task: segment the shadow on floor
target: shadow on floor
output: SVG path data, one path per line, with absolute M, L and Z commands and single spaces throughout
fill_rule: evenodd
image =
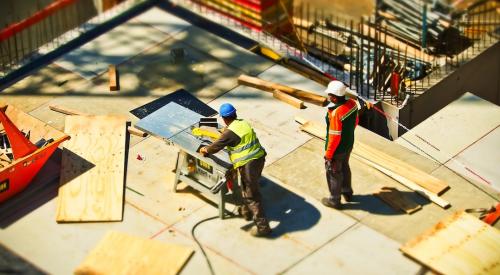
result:
M 302 197 L 284 188 L 278 184 L 263 176 L 260 181 L 261 185 L 261 191 L 263 198 L 263 202 L 266 215 L 270 222 L 278 222 L 278 226 L 273 226 L 273 232 L 270 238 L 274 239 L 291 232 L 308 230 L 318 223 L 321 215 L 318 209 L 307 201 Z

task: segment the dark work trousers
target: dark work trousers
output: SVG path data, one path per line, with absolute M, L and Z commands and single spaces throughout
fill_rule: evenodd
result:
M 253 160 L 238 169 L 240 173 L 241 179 L 241 189 L 243 201 L 243 212 L 250 210 L 253 220 L 259 231 L 265 230 L 269 230 L 269 224 L 264 212 L 262 205 L 261 199 L 262 199 L 260 192 L 259 182 L 265 162 L 265 157 L 261 157 L 261 158 Z
M 325 160 L 326 175 L 328 186 L 330 193 L 330 198 L 331 202 L 335 204 L 339 204 L 341 199 L 341 194 L 348 194 L 352 195 L 353 191 L 351 185 L 351 172 L 349 164 L 349 160 L 351 151 L 343 154 L 335 155 L 331 161 Z

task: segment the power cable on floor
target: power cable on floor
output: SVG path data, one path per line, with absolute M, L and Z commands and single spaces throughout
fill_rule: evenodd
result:
M 209 258 L 200 242 L 198 240 L 195 235 L 195 230 L 197 226 L 205 222 L 215 219 L 216 219 L 220 216 L 217 215 L 217 216 L 210 217 L 202 220 L 197 223 L 193 226 L 191 230 L 191 234 L 193 238 L 197 244 L 206 260 L 208 266 L 211 274 L 214 275 L 215 275 L 215 273 Z

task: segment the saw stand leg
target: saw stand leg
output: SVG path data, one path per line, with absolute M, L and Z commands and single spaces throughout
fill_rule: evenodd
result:
M 225 194 L 227 191 L 226 187 L 224 186 L 220 189 L 219 194 L 220 192 L 219 210 L 219 217 L 220 219 L 224 219 L 225 211 Z
M 176 193 L 176 189 L 178 184 L 180 181 L 179 179 L 182 167 L 182 165 L 184 162 L 186 157 L 186 153 L 181 150 L 178 153 L 178 154 L 175 171 L 175 177 L 173 189 L 174 193 Z

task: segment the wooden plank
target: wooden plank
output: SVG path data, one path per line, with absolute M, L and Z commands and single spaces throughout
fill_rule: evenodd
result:
M 122 221 L 126 140 L 126 118 L 117 116 L 67 116 L 65 123 L 65 132 L 71 135 L 71 139 L 66 143 L 63 152 L 56 218 L 57 222 L 100 221 Z
M 281 92 L 278 90 L 274 90 L 273 93 L 273 97 L 294 107 L 298 109 L 303 109 L 306 107 L 305 106 L 303 101 L 292 96 L 288 94 Z
M 460 211 L 450 216 L 440 222 L 423 234 L 410 241 L 401 247 L 401 251 L 440 274 L 500 274 L 500 231 L 479 220 L 473 216 Z
M 367 159 L 380 165 L 392 172 L 401 175 L 424 188 L 437 195 L 441 194 L 449 188 L 447 183 L 404 162 L 385 153 L 367 145 L 359 142 L 355 142 L 353 151 Z
M 422 206 L 413 201 L 412 199 L 395 188 L 383 187 L 378 191 L 373 194 L 378 197 L 395 209 L 397 210 L 401 210 L 407 214 L 411 214 L 423 208 Z
M 115 65 L 109 65 L 109 87 L 110 91 L 116 91 L 119 89 L 118 84 L 118 76 Z
M 57 105 L 50 105 L 49 108 L 53 111 L 59 112 L 68 115 L 89 115 L 91 114 L 84 113 L 77 110 L 71 109 L 63 106 Z M 140 130 L 133 126 L 128 126 L 127 129 L 130 134 L 135 135 L 141 137 L 146 137 L 147 135 L 148 134 Z
M 275 83 L 267 81 L 254 77 L 242 74 L 238 79 L 239 84 L 259 89 L 264 91 L 273 92 L 276 90 L 290 95 L 294 97 L 313 104 L 321 106 L 325 106 L 328 101 L 326 97 L 310 92 Z
M 95 248 L 89 253 L 85 259 L 75 270 L 74 274 L 80 275 L 87 274 L 156 274 L 169 274 L 174 275 L 179 273 L 194 252 L 190 247 L 166 243 L 155 240 L 144 239 L 119 232 L 112 231 L 107 233 Z
M 373 148 L 360 142 L 356 142 L 353 151 L 353 156 L 367 164 L 392 178 L 436 204 L 443 208 L 447 208 L 451 206 L 450 203 L 408 178 L 405 169 L 397 169 L 397 171 L 393 171 L 380 164 L 378 161 L 385 161 L 373 156 Z M 300 128 L 300 129 L 325 141 L 325 129 L 319 122 L 313 121 L 308 121 L 300 117 L 295 117 L 295 121 L 303 125 Z M 412 171 L 419 170 L 405 163 L 406 169 L 410 169 Z M 422 171 L 420 175 L 422 177 L 427 176 L 432 177 Z M 372 154 L 366 152 L 360 149 L 360 147 L 370 151 Z M 397 160 L 399 164 L 404 162 Z M 414 176 L 415 172 L 410 174 Z M 383 154 L 387 156 L 384 152 Z
M 422 196 L 428 199 L 439 206 L 445 209 L 451 206 L 449 202 L 445 200 L 433 193 L 420 186 L 408 179 L 403 176 L 393 172 L 376 163 L 365 158 L 361 155 L 359 153 L 353 152 L 353 156 L 357 159 L 363 162 L 376 169 L 399 182 L 404 185 L 411 190 L 415 191 Z

